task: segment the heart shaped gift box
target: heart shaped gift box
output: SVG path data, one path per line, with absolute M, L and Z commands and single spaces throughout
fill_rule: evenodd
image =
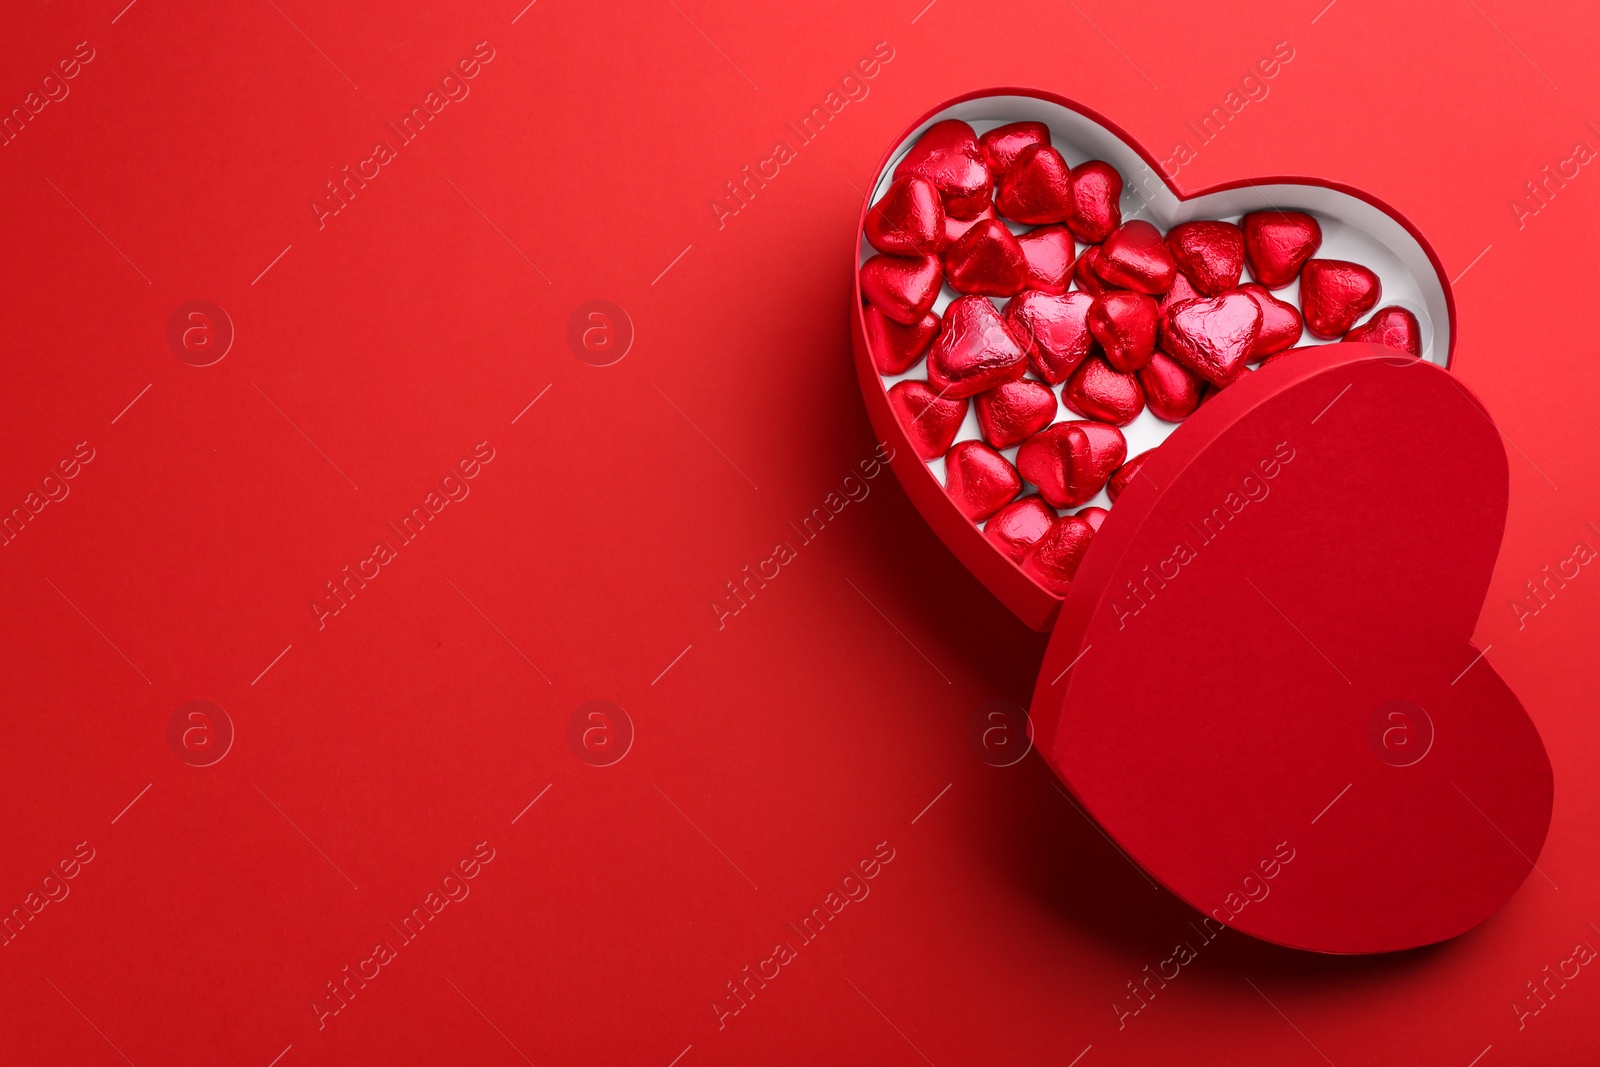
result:
M 858 375 L 876 434 L 894 447 L 893 469 L 920 512 L 955 555 L 1027 625 L 1052 632 L 1030 713 L 1034 745 L 1088 813 L 1150 875 L 1212 920 L 1275 943 L 1327 953 L 1382 952 L 1433 943 L 1462 933 L 1494 914 L 1531 872 L 1549 826 L 1554 784 L 1544 747 L 1526 711 L 1470 640 L 1505 528 L 1508 460 L 1490 416 L 1448 371 L 1454 340 L 1453 302 L 1436 257 L 1416 230 L 1372 197 L 1325 181 L 1278 178 L 1184 194 L 1161 175 L 1150 156 L 1107 120 L 1050 92 L 1007 89 L 968 94 L 928 113 L 891 146 L 861 217 L 853 336 Z M 936 122 L 964 120 L 978 135 L 1008 123 L 1042 123 L 1067 167 L 1100 159 L 1122 176 L 1121 219 L 1149 221 L 1162 233 L 1189 220 L 1230 220 L 1264 210 L 1310 213 L 1322 227 L 1319 258 L 1361 263 L 1381 280 L 1383 303 L 1412 315 L 1420 358 L 1355 340 L 1303 348 L 1239 376 L 1175 425 L 1147 410 L 1123 425 L 1127 457 L 1155 449 L 1128 470 L 1068 584 L 1040 582 L 969 517 L 963 494 L 1009 476 L 1017 445 L 1045 424 L 1077 421 L 1043 394 L 1037 373 L 965 412 L 948 453 L 926 460 L 925 428 L 890 400 L 895 383 L 930 379 L 928 368 L 887 353 L 877 277 L 864 297 L 860 267 L 897 238 L 871 210 L 886 195 L 927 198 L 927 187 L 893 187 L 897 166 Z M 1001 183 L 1002 219 L 1047 198 L 1051 166 Z M 890 345 L 928 346 L 914 310 Z M 908 273 L 891 284 L 924 285 L 911 259 L 879 262 Z M 1283 302 L 1298 298 L 1300 282 L 1264 278 Z M 982 292 L 951 272 L 969 267 L 946 256 L 944 278 Z M 946 285 L 930 311 L 941 314 L 957 295 Z M 977 226 L 977 200 L 954 207 Z M 908 202 L 898 215 L 914 219 L 926 205 Z M 1068 257 L 1086 248 L 1057 233 Z M 1031 503 L 1047 525 L 1057 512 Z

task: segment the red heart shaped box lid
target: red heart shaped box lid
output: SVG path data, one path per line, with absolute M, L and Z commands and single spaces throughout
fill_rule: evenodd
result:
M 1553 792 L 1551 769 L 1538 733 L 1520 703 L 1470 641 L 1503 532 L 1508 496 L 1508 467 L 1500 436 L 1480 404 L 1445 370 L 1370 344 L 1343 343 L 1275 362 L 1222 391 L 1152 453 L 1103 523 L 1063 604 L 1038 681 L 1031 712 L 1038 750 L 1093 817 L 1141 867 L 1202 913 L 1248 934 L 1292 947 L 1346 953 L 1398 950 L 1447 939 L 1490 917 L 1529 875 L 1548 830 Z

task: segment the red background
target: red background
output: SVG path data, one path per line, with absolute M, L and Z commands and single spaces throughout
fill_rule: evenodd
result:
M 0 908 L 13 909 L 83 840 L 96 856 L 0 953 L 8 1063 L 682 1063 L 1140 1063 L 1587 1062 L 1600 983 L 1586 968 L 1520 1028 L 1512 1003 L 1581 942 L 1600 946 L 1594 823 L 1597 580 L 1586 569 L 1520 627 L 1510 599 L 1595 532 L 1597 382 L 1588 332 L 1599 212 L 1587 167 L 1520 223 L 1508 202 L 1595 133 L 1594 14 L 1550 5 L 1149 5 L 837 4 L 771 10 L 679 0 L 612 9 L 570 4 L 212 4 L 117 1 L 16 10 L 0 46 L 0 108 L 8 112 L 85 39 L 96 56 L 0 155 L 7 238 L 0 264 L 0 508 L 12 509 L 82 440 L 96 456 L 0 555 L 6 732 L 0 774 Z M 1458 278 L 1456 371 L 1493 412 L 1512 453 L 1510 526 L 1475 638 L 1538 722 L 1556 770 L 1556 812 L 1540 869 L 1495 919 L 1451 944 L 1385 958 L 1318 958 L 1223 934 L 1120 1031 L 1112 1004 L 1191 933 L 1189 910 L 1148 884 L 1062 796 L 1037 756 L 1001 770 L 979 760 L 966 733 L 987 700 L 1027 701 L 1044 646 L 955 564 L 885 473 L 720 631 L 711 602 L 874 451 L 847 350 L 848 295 L 860 196 L 887 141 L 935 102 L 984 85 L 1039 84 L 1084 101 L 1163 156 L 1281 40 L 1296 55 L 1178 177 L 1189 188 L 1262 173 L 1317 175 L 1361 186 L 1410 217 Z M 321 229 L 308 203 L 483 40 L 495 51 L 469 88 Z M 485 439 L 496 459 L 321 631 L 308 603 Z M 496 851 L 471 888 L 319 1031 L 312 1002 L 483 840 Z M 884 40 L 895 55 L 825 130 L 720 229 L 708 203 Z M 895 852 L 870 887 L 721 1029 L 711 1003 L 883 841 Z M 167 318 L 195 298 L 226 308 L 238 335 L 225 360 L 196 369 L 167 348 Z M 627 708 L 638 737 L 620 764 L 590 767 L 567 744 L 568 717 L 591 698 Z M 620 364 L 595 368 L 568 349 L 567 318 L 594 298 L 623 306 L 638 336 Z M 167 745 L 167 720 L 192 698 L 226 708 L 238 735 L 221 763 L 193 768 Z

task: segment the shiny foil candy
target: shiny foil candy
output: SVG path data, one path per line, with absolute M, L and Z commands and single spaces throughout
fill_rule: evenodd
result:
M 1044 122 L 1011 121 L 980 134 L 960 120 L 933 123 L 901 158 L 883 195 L 867 209 L 863 236 L 873 252 L 859 270 L 864 330 L 873 365 L 882 377 L 900 378 L 887 389 L 891 406 L 920 460 L 944 460 L 946 495 L 998 551 L 1048 591 L 1064 593 L 1107 511 L 1085 504 L 1103 491 L 1114 502 L 1136 481 L 1152 449 L 1130 458 L 1122 431 L 1147 409 L 1159 420 L 1176 424 L 1251 368 L 1298 356 L 1305 338 L 1372 342 L 1416 358 L 1423 351 L 1423 327 L 1414 313 L 1396 303 L 1379 308 L 1383 291 L 1377 275 L 1363 264 L 1317 257 L 1324 237 L 1317 218 L 1301 211 L 1262 210 L 1238 219 L 1188 219 L 1163 232 L 1146 219 L 1122 219 L 1123 175 L 1102 159 L 1069 165 Z M 950 298 L 941 315 L 933 310 L 943 291 Z M 1298 295 L 1279 295 L 1298 280 Z

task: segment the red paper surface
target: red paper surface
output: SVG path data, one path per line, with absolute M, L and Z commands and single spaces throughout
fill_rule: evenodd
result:
M 1592 649 L 1600 602 L 1574 546 L 1599 544 L 1592 446 L 1597 378 L 1584 339 L 1595 236 L 1592 15 L 1509 5 L 1075 8 L 1071 5 L 755 8 L 699 4 L 215 5 L 118 0 L 15 11 L 0 46 L 0 193 L 9 209 L 1 276 L 0 509 L 25 509 L 0 557 L 7 729 L 0 783 L 0 907 L 24 910 L 0 955 L 7 1061 L 91 1064 L 1057 1062 L 1587 1062 L 1594 1039 L 1595 806 Z M 1507 534 L 1474 639 L 1535 718 L 1555 768 L 1555 812 L 1538 871 L 1497 917 L 1453 943 L 1395 957 L 1333 960 L 1191 930 L 1192 911 L 1150 885 L 1061 795 L 1036 755 L 1002 768 L 972 723 L 990 701 L 1026 702 L 1045 646 L 957 565 L 881 469 L 849 361 L 847 262 L 864 187 L 887 142 L 934 102 L 986 85 L 1039 85 L 1083 101 L 1153 148 L 1187 142 L 1179 185 L 1268 173 L 1313 173 L 1370 190 L 1424 231 L 1453 279 L 1459 331 L 1453 370 L 1486 404 L 1509 443 L 1511 499 Z M 383 542 L 395 552 L 322 626 L 311 604 Z M 573 313 L 599 299 L 625 310 L 633 338 L 620 363 L 590 328 L 622 325 Z M 203 368 L 220 322 L 170 319 L 193 300 L 224 308 L 235 337 L 221 360 Z M 395 951 L 334 1013 L 327 985 L 367 968 L 380 939 Z M 195 699 L 223 708 L 234 737 L 220 762 L 221 718 L 171 720 Z M 627 709 L 632 747 L 607 767 L 629 730 L 580 708 L 597 699 Z M 1163 987 L 1150 978 L 1185 940 L 1197 951 Z M 390 528 L 440 493 L 412 542 Z M 417 907 L 427 920 L 413 941 L 392 930 Z M 408 142 L 392 129 L 436 94 Z M 828 920 L 810 941 L 797 931 L 816 907 Z M 1281 40 L 1294 57 L 1260 75 Z

